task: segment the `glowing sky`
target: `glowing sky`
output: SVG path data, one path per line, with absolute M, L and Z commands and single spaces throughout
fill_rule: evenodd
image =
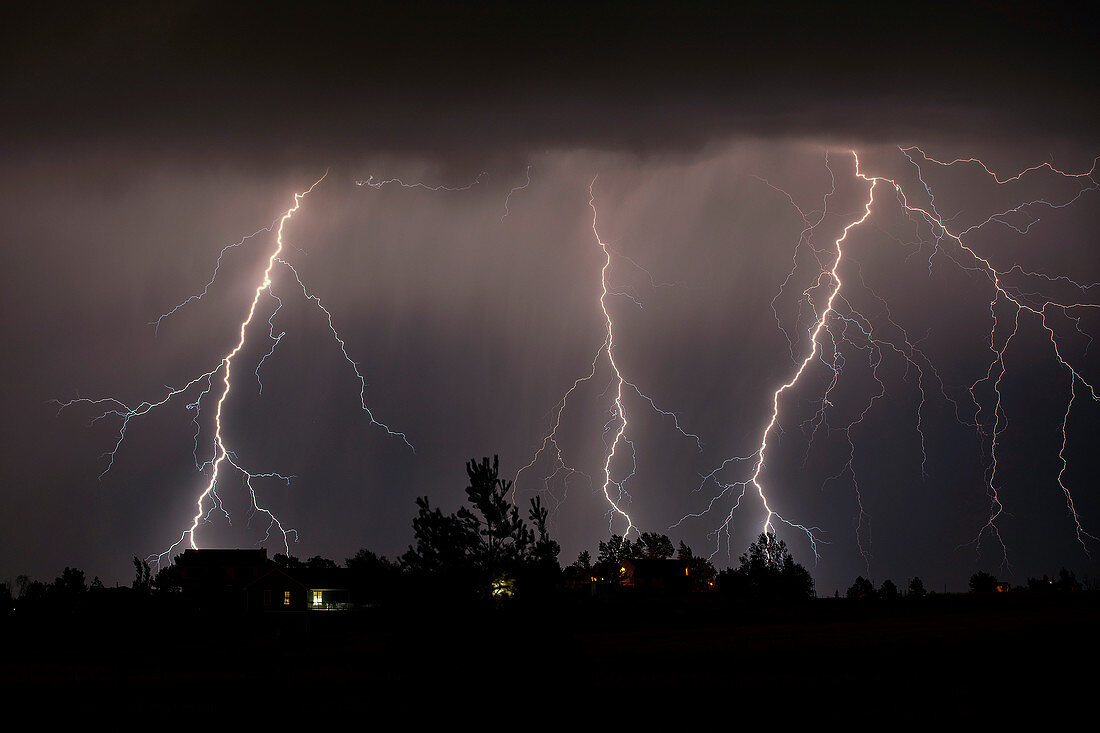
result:
M 772 307 L 805 225 L 785 194 L 806 212 L 819 207 L 835 176 L 836 190 L 814 241 L 825 247 L 862 214 L 868 185 L 854 177 L 853 147 L 866 171 L 924 190 L 898 145 L 917 145 L 940 159 L 979 155 L 996 170 L 1013 171 L 1052 159 L 1062 170 L 1088 170 L 1097 152 L 1092 18 L 1009 7 L 838 17 L 820 10 L 590 9 L 578 4 L 536 17 L 489 4 L 468 14 L 433 6 L 384 11 L 373 7 L 341 17 L 277 3 L 261 15 L 199 3 L 161 12 L 119 7 L 17 11 L 5 32 L 3 156 L 5 402 L 0 576 L 51 576 L 70 564 L 107 579 L 128 578 L 129 557 L 163 550 L 189 522 L 204 478 L 194 471 L 192 418 L 182 402 L 134 422 L 109 474 L 97 481 L 118 424 L 86 426 L 90 411 L 57 411 L 48 400 L 112 394 L 137 403 L 205 372 L 232 346 L 273 242 L 265 233 L 228 252 L 208 296 L 152 329 L 148 323 L 206 285 L 222 247 L 272 223 L 328 168 L 332 170 L 287 224 L 288 258 L 331 313 L 367 383 L 367 402 L 380 420 L 407 434 L 417 452 L 372 425 L 358 403 L 359 385 L 315 305 L 289 297 L 274 323 L 287 334 L 264 366 L 262 396 L 250 372 L 269 347 L 265 311 L 242 358 L 244 380 L 226 407 L 228 434 L 250 465 L 297 477 L 262 485 L 265 498 L 302 538 L 294 554 L 345 557 L 364 546 L 393 555 L 409 544 L 416 495 L 452 509 L 462 497 L 464 460 L 498 452 L 508 473 L 531 460 L 563 391 L 587 371 L 607 329 L 599 301 L 604 254 L 593 236 L 590 181 L 602 240 L 618 255 L 608 273 L 612 296 L 617 362 L 629 379 L 703 441 L 704 451 L 629 393 L 625 398 L 638 459 L 630 512 L 635 524 L 710 551 L 719 517 L 676 521 L 706 505 L 698 475 L 756 448 L 776 390 L 796 365 Z M 920 389 L 902 362 L 882 366 L 887 392 L 854 435 L 872 576 L 960 587 L 977 568 L 1005 575 L 999 546 L 968 547 L 988 515 L 980 443 L 942 396 L 930 394 L 923 417 L 927 473 L 914 420 Z M 1003 532 L 1017 580 L 1068 565 L 1086 574 L 1099 570 L 1078 546 L 1056 478 L 1068 384 L 1032 322 L 1006 354 Z M 906 220 L 892 194 L 878 189 L 873 215 L 848 237 L 852 263 L 939 367 L 950 397 L 982 375 L 989 362 L 989 286 L 942 257 L 929 266 L 931 236 Z M 813 416 L 828 373 L 821 369 L 807 385 L 788 394 L 765 478 L 784 516 L 821 527 L 818 591 L 843 588 L 868 567 L 857 542 L 858 507 L 849 477 L 825 484 L 848 460 L 844 437 L 820 434 L 810 450 L 800 424 Z M 974 233 L 973 244 L 998 262 L 1099 282 L 1096 193 L 1086 193 L 1071 207 L 1006 217 L 1027 236 L 1000 225 Z M 922 166 L 942 214 L 964 228 L 1024 200 L 1070 200 L 1084 186 L 1042 171 L 1000 188 L 977 166 Z M 597 477 L 602 472 L 610 380 L 604 364 L 563 415 L 561 445 L 572 465 Z M 567 563 L 608 533 L 604 494 L 578 478 L 557 506 L 553 528 Z M 1068 480 L 1085 524 L 1100 529 L 1094 450 L 1100 421 L 1097 405 L 1079 403 L 1070 418 Z M 842 425 L 877 391 L 862 353 L 852 347 L 831 402 Z M 806 331 L 791 327 L 808 271 L 797 270 L 798 287 L 775 307 L 803 355 Z M 248 546 L 263 530 L 211 525 L 206 543 Z M 1087 379 L 1100 380 L 1096 353 L 1083 337 L 1064 343 Z M 736 518 L 733 559 L 764 521 L 758 504 Z M 356 186 L 368 176 L 460 188 L 467 190 Z M 804 535 L 782 532 L 802 562 L 814 561 Z M 863 289 L 851 296 L 869 316 L 881 305 Z M 294 280 L 280 271 L 273 282 L 279 296 L 293 294 Z M 1100 317 L 1089 311 L 1080 324 L 1085 334 L 1100 334 Z

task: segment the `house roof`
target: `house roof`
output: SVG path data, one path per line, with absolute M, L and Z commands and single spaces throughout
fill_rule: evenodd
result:
M 275 579 L 281 577 L 305 589 L 347 589 L 351 586 L 349 572 L 344 568 L 288 568 L 272 567 L 271 570 L 245 586 L 265 585 Z
M 294 577 L 284 569 L 277 567 L 272 567 L 269 571 L 245 585 L 245 589 L 257 586 L 261 587 L 276 584 L 285 584 L 289 583 L 305 589 L 307 585 Z

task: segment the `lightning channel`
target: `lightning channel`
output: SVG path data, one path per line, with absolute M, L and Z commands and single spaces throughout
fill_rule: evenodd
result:
M 290 543 L 298 541 L 298 531 L 284 524 L 270 507 L 261 502 L 255 481 L 276 480 L 288 485 L 293 477 L 276 472 L 255 470 L 245 465 L 229 444 L 225 434 L 224 407 L 230 396 L 237 358 L 246 345 L 248 332 L 266 296 L 274 306 L 267 317 L 267 335 L 271 345 L 253 369 L 260 395 L 264 389 L 259 370 L 273 354 L 286 333 L 277 329 L 276 320 L 285 302 L 274 291 L 273 273 L 277 265 L 290 271 L 301 289 L 303 297 L 321 311 L 345 360 L 350 364 L 360 385 L 360 405 L 372 424 L 416 451 L 405 434 L 378 420 L 366 401 L 366 382 L 355 361 L 349 355 L 346 343 L 335 326 L 332 314 L 315 294 L 309 292 L 298 272 L 282 255 L 285 246 L 291 246 L 283 236 L 286 225 L 300 209 L 302 200 L 327 178 L 327 171 L 304 191 L 294 194 L 293 205 L 271 224 L 223 248 L 219 253 L 213 274 L 200 292 L 190 296 L 150 323 L 157 328 L 187 305 L 202 300 L 214 285 L 228 250 L 240 247 L 263 232 L 274 232 L 274 243 L 246 314 L 239 325 L 237 343 L 211 368 L 179 387 L 168 386 L 161 397 L 131 406 L 114 397 L 92 399 L 79 397 L 64 402 L 55 401 L 60 411 L 78 404 L 99 409 L 100 413 L 91 419 L 92 424 L 109 417 L 120 418 L 119 432 L 111 449 L 104 454 L 107 464 L 100 479 L 112 469 L 132 421 L 188 393 L 198 394 L 184 406 L 193 413 L 195 469 L 210 476 L 195 500 L 195 513 L 190 523 L 168 548 L 146 558 L 159 566 L 182 546 L 199 548 L 198 532 L 202 526 L 211 521 L 215 511 L 231 525 L 232 517 L 218 490 L 225 484 L 227 472 L 238 475 L 249 499 L 248 521 L 260 516 L 267 522 L 264 537 L 256 544 L 264 544 L 273 539 L 280 542 L 284 551 L 289 553 Z M 218 394 L 214 409 L 213 434 L 207 441 L 202 440 L 203 427 L 200 418 L 203 399 L 217 390 Z M 215 391 L 215 379 L 221 383 Z
M 559 442 L 563 414 L 570 399 L 580 386 L 594 379 L 602 363 L 606 362 L 611 374 L 606 391 L 612 392 L 607 421 L 603 425 L 602 432 L 605 449 L 601 468 L 602 480 L 600 490 L 607 504 L 608 532 L 614 532 L 616 520 L 624 526 L 623 536 L 639 531 L 626 508 L 633 501 L 626 484 L 637 474 L 637 455 L 634 442 L 627 435 L 629 422 L 625 399 L 626 393 L 633 393 L 654 412 L 671 419 L 674 429 L 682 436 L 693 441 L 701 453 L 704 445 L 699 436 L 686 430 L 675 413 L 661 408 L 632 381 L 626 379 L 616 357 L 616 338 L 614 322 L 608 303 L 609 297 L 622 296 L 641 306 L 640 301 L 628 291 L 615 289 L 609 285 L 609 273 L 612 268 L 614 251 L 599 233 L 595 190 L 598 174 L 588 185 L 588 205 L 591 211 L 591 230 L 593 239 L 604 257 L 600 272 L 600 292 L 597 300 L 604 325 L 604 336 L 590 363 L 587 373 L 575 379 L 551 410 L 551 424 L 529 462 L 518 469 L 513 481 L 512 500 L 514 504 L 518 486 L 523 475 L 534 468 L 544 456 L 549 456 L 550 469 L 540 480 L 544 492 L 560 479 L 566 488 L 564 494 L 553 502 L 555 510 L 564 500 L 570 478 L 578 475 L 594 483 L 591 475 L 580 470 L 566 460 Z M 615 470 L 617 458 L 628 451 L 631 469 L 621 477 Z M 667 284 L 656 282 L 650 273 L 635 262 L 623 257 L 648 276 L 653 287 L 661 287 Z
M 1093 338 L 1081 328 L 1082 312 L 1100 307 L 1090 297 L 1099 283 L 1082 283 L 1064 275 L 1028 270 L 1015 262 L 999 267 L 968 243 L 969 235 L 990 226 L 1000 226 L 1025 236 L 1040 219 L 1035 211 L 1064 209 L 1097 189 L 1095 158 L 1087 171 L 1069 173 L 1047 161 L 1010 175 L 998 173 L 976 157 L 936 160 L 914 145 L 897 149 L 913 168 L 927 203 L 917 204 L 898 179 L 865 173 L 857 151 L 851 151 L 855 179 L 865 184 L 867 192 L 861 215 L 849 221 L 831 247 L 818 250 L 812 238 L 827 214 L 829 200 L 836 192 L 836 177 L 826 157 L 831 183 L 819 209 L 805 213 L 786 191 L 758 177 L 766 185 L 785 196 L 804 224 L 792 257 L 792 268 L 772 302 L 776 323 L 786 337 L 793 359 L 797 348 L 775 305 L 792 282 L 804 251 L 819 265 L 817 274 L 798 299 L 797 324 L 808 310 L 813 317 L 808 329 L 808 353 L 796 361 L 792 376 L 772 392 L 770 415 L 760 430 L 760 442 L 752 453 L 728 458 L 702 477 L 697 492 L 712 482 L 719 488 L 700 511 L 687 514 L 673 526 L 704 516 L 727 501 L 730 507 L 713 533 L 716 555 L 723 543 L 730 549 L 733 518 L 748 494 L 754 495 L 764 510 L 763 531 L 771 533 L 780 525 L 803 534 L 817 559 L 821 528 L 790 520 L 778 513 L 764 481 L 768 448 L 781 430 L 779 421 L 782 398 L 799 384 L 815 362 L 823 366 L 828 377 L 814 414 L 801 425 L 808 435 L 806 458 L 819 431 L 842 432 L 848 448 L 845 463 L 825 484 L 849 475 L 857 502 L 856 541 L 869 570 L 871 560 L 862 491 L 855 470 L 856 431 L 878 401 L 886 396 L 886 384 L 880 370 L 888 357 L 905 364 L 905 380 L 914 373 L 919 397 L 915 418 L 920 445 L 922 476 L 927 476 L 928 453 L 924 433 L 924 410 L 931 393 L 951 405 L 960 424 L 976 429 L 985 457 L 985 483 L 990 512 L 971 543 L 978 552 L 985 535 L 993 538 L 1001 550 L 1003 566 L 1010 568 L 1007 545 L 998 523 L 1006 509 L 1001 497 L 1000 450 L 1009 419 L 1003 391 L 1009 349 L 1029 319 L 1049 339 L 1051 355 L 1066 374 L 1068 396 L 1061 419 L 1060 469 L 1055 478 L 1081 548 L 1089 554 L 1088 541 L 1098 538 L 1086 529 L 1066 480 L 1069 419 L 1081 393 L 1099 402 L 1097 389 L 1063 350 L 1052 314 L 1060 313 L 1077 334 L 1087 337 L 1086 352 Z M 915 339 L 896 321 L 885 298 L 868 285 L 858 262 L 845 249 L 851 230 L 867 223 L 878 206 L 875 193 L 882 187 L 891 192 L 905 217 L 929 230 L 928 275 L 940 257 L 987 283 L 990 289 L 988 350 L 991 356 L 983 373 L 965 389 L 971 412 L 950 395 L 940 372 L 921 344 L 928 334 Z M 945 167 L 972 165 L 980 167 L 997 186 L 1005 186 L 1041 171 L 1081 184 L 1076 192 L 1059 200 L 1033 198 L 994 213 L 968 226 L 957 226 L 939 211 L 934 191 L 922 169 L 922 162 Z M 830 426 L 831 396 L 847 363 L 846 353 L 862 353 L 876 388 L 848 424 Z M 1010 275 L 1040 284 L 1064 286 L 1077 290 L 1086 300 L 1064 300 L 1009 282 Z M 867 294 L 876 312 L 870 316 L 853 306 L 851 291 Z M 748 476 L 732 482 L 720 478 L 729 467 L 749 465 Z M 991 399 L 982 398 L 981 389 L 988 389 Z

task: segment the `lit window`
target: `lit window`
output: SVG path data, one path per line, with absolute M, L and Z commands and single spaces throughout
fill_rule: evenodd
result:
M 290 591 L 285 591 L 284 594 L 283 606 L 290 606 L 291 602 L 291 595 Z
M 319 606 L 323 604 L 322 597 L 322 591 L 318 590 L 313 590 L 313 606 Z

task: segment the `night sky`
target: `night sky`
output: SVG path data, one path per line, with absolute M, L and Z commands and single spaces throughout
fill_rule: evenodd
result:
M 799 235 L 833 189 L 811 241 L 827 259 L 844 227 L 862 215 L 869 185 L 855 177 L 854 149 L 866 174 L 894 178 L 921 207 L 930 197 L 900 147 L 918 146 L 940 161 L 978 156 L 1001 175 L 1049 161 L 1061 171 L 1088 172 L 1100 147 L 1097 132 L 1095 11 L 1067 3 L 889 4 L 869 14 L 819 5 L 629 4 L 362 4 L 353 11 L 295 4 L 35 4 L 5 9 L 0 124 L 4 272 L 0 580 L 24 573 L 47 580 L 72 564 L 109 582 L 130 580 L 130 557 L 164 551 L 188 525 L 205 478 L 194 470 L 193 393 L 131 422 L 111 471 L 100 479 L 120 422 L 79 403 L 59 413 L 55 400 L 111 396 L 136 405 L 213 368 L 233 344 L 275 240 L 266 231 L 226 252 L 216 283 L 155 330 L 148 323 L 205 287 L 222 248 L 270 224 L 328 169 L 286 228 L 286 257 L 325 306 L 367 382 L 366 402 L 378 419 L 408 436 L 416 451 L 374 426 L 359 404 L 359 385 L 322 315 L 283 268 L 275 269 L 276 333 L 286 333 L 255 379 L 275 302 L 265 296 L 237 360 L 223 434 L 252 469 L 294 475 L 292 482 L 257 481 L 259 495 L 300 537 L 294 555 L 345 558 L 363 546 L 394 557 L 409 545 L 417 495 L 452 511 L 464 497 L 466 459 L 498 453 L 509 477 L 533 457 L 564 391 L 589 371 L 606 329 L 599 299 L 604 255 L 593 233 L 589 183 L 611 263 L 608 304 L 622 374 L 702 440 L 703 450 L 630 391 L 624 401 L 637 460 L 629 512 L 641 530 L 666 532 L 726 567 L 759 532 L 765 515 L 750 489 L 728 540 L 713 534 L 732 505 L 728 497 L 697 519 L 717 489 L 699 476 L 758 447 L 774 393 L 807 354 L 814 314 L 797 302 L 819 273 Z M 850 434 L 860 510 L 843 431 L 879 392 L 866 342 L 853 321 L 829 320 L 845 364 L 813 443 L 809 437 L 832 373 L 818 360 L 783 398 L 761 479 L 782 516 L 819 529 L 818 560 L 802 532 L 780 525 L 779 532 L 829 595 L 859 574 L 961 590 L 979 568 L 1016 582 L 1064 566 L 1094 578 L 1100 571 L 1079 543 L 1058 478 L 1070 381 L 1037 317 L 1024 313 L 1005 357 L 998 477 L 1006 558 L 986 524 L 989 445 L 978 438 L 966 389 L 990 370 L 991 284 L 953 244 L 904 214 L 893 192 L 880 183 L 871 217 L 846 238 L 842 294 L 887 339 L 905 331 L 939 373 L 936 379 L 887 350 L 877 372 L 885 391 Z M 1042 169 L 999 186 L 977 165 L 937 166 L 912 152 L 946 222 L 958 232 L 1026 202 L 1041 200 L 977 229 L 964 240 L 1003 272 L 1013 266 L 1086 285 L 1099 281 L 1097 184 Z M 545 488 L 564 565 L 609 534 L 601 477 L 614 383 L 605 356 L 563 411 L 558 444 L 580 475 Z M 1050 315 L 1061 353 L 1087 383 L 1100 384 L 1100 288 L 1016 274 L 1017 291 L 1090 306 Z M 1096 449 L 1100 410 L 1079 379 L 1069 420 L 1064 479 L 1084 528 L 1100 536 Z M 235 478 L 220 492 L 232 514 L 199 529 L 199 546 L 249 547 L 265 534 Z M 524 504 L 552 467 L 544 460 L 519 480 Z M 355 185 L 369 176 L 460 190 Z M 996 340 L 1003 344 L 1016 315 L 1001 302 Z M 976 388 L 990 428 L 994 397 L 989 382 Z M 202 441 L 212 440 L 213 400 L 204 403 Z

